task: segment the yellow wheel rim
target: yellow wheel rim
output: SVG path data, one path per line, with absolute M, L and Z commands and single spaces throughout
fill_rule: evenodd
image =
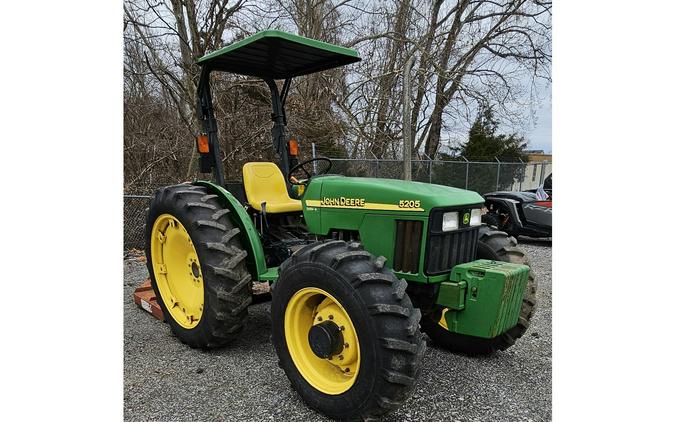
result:
M 169 214 L 162 214 L 156 219 L 152 229 L 151 240 L 151 257 L 153 270 L 159 293 L 172 318 L 181 326 L 187 329 L 194 328 L 199 322 L 203 314 L 204 298 L 203 277 L 199 260 L 195 248 L 187 231 L 177 218 Z
M 284 317 L 285 334 L 286 342 L 290 355 L 295 365 L 305 380 L 316 389 L 326 394 L 335 395 L 341 394 L 349 390 L 356 380 L 360 366 L 360 349 L 356 330 L 348 314 L 339 302 L 332 296 L 322 289 L 311 287 L 301 289 L 293 295 L 287 305 Z M 310 328 L 325 321 L 332 321 L 341 329 L 343 344 L 342 350 L 329 358 L 323 359 L 316 355 L 310 346 L 308 339 Z

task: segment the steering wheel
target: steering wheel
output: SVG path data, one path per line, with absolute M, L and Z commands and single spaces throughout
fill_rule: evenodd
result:
M 289 172 L 288 181 L 293 185 L 307 185 L 311 177 L 319 175 L 325 174 L 332 168 L 332 162 L 329 158 L 318 157 L 320 158 L 315 158 L 301 162 L 291 168 Z

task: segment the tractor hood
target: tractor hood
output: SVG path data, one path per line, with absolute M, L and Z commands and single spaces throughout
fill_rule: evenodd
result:
M 426 214 L 433 208 L 480 204 L 484 202 L 482 197 L 476 192 L 439 185 L 393 179 L 350 177 L 330 175 L 313 179 L 304 198 L 307 207 L 355 209 L 403 212 Z
M 312 178 L 302 198 L 305 223 L 311 233 L 334 238 L 360 241 L 365 249 L 376 256 L 390 257 L 389 265 L 396 271 L 404 272 L 407 280 L 429 282 L 429 277 L 437 277 L 436 281 L 447 278 L 448 274 L 426 275 L 425 247 L 430 228 L 430 221 L 437 213 L 431 210 L 442 208 L 444 213 L 449 208 L 459 211 L 468 218 L 468 211 L 483 204 L 483 198 L 475 192 L 433 184 L 389 179 L 350 177 L 327 175 Z M 470 247 L 466 240 L 461 240 L 462 246 Z M 462 236 L 469 231 L 458 231 Z

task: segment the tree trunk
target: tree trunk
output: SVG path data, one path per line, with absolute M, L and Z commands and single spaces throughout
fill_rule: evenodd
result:
M 182 100 L 181 106 L 186 116 L 190 116 L 190 131 L 195 135 L 199 132 L 196 105 L 196 81 L 195 59 L 188 36 L 183 7 L 181 0 L 171 0 L 172 9 L 176 22 L 176 31 L 178 32 L 181 58 L 181 67 L 183 71 L 183 84 L 185 97 Z M 196 142 L 192 140 L 193 145 L 191 154 L 188 165 L 188 169 L 184 179 L 188 180 L 191 179 L 195 170 L 198 156 Z M 192 40 L 194 45 L 196 40 Z

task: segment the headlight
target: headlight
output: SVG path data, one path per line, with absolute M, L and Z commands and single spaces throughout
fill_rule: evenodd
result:
M 459 223 L 458 216 L 458 212 L 447 212 L 443 214 L 442 225 L 442 231 L 450 231 L 458 229 Z
M 471 210 L 470 222 L 469 225 L 472 226 L 477 226 L 481 224 L 481 210 L 480 208 L 476 208 Z

